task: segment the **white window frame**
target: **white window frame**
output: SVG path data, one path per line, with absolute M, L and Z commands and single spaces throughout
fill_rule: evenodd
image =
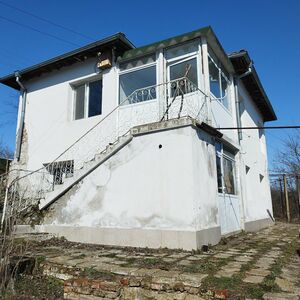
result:
M 140 66 L 134 67 L 124 70 L 120 70 L 119 63 L 118 66 L 117 87 L 117 105 L 120 105 L 120 76 L 126 74 L 144 69 L 155 66 L 156 67 L 155 72 L 156 70 L 156 78 L 155 87 L 158 83 L 158 63 L 157 65 L 158 56 L 156 52 L 152 54 L 155 56 L 155 61 L 150 63 L 145 64 Z M 129 106 L 128 105 L 132 106 L 139 105 L 146 102 L 147 103 L 158 100 L 157 97 L 156 98 L 151 100 L 138 102 L 134 103 L 125 103 L 120 106 L 125 107 Z M 147 54 L 146 56 L 151 56 L 151 54 Z M 156 94 L 157 96 L 157 92 L 156 90 Z M 143 88 L 147 88 L 147 85 L 146 87 Z
M 102 112 L 103 106 L 103 78 L 101 77 L 91 77 L 93 78 L 89 78 L 74 82 L 70 83 L 72 90 L 72 119 L 73 121 L 82 120 L 89 118 L 100 116 L 103 114 L 103 110 Z M 102 85 L 101 106 L 101 114 L 89 117 L 89 113 L 88 109 L 89 105 L 88 100 L 89 102 L 89 84 L 96 81 L 102 81 Z M 76 88 L 82 85 L 86 86 L 85 87 L 84 102 L 84 117 L 79 119 L 76 119 Z
M 238 194 L 237 187 L 237 177 L 236 163 L 234 151 L 231 151 L 233 157 L 230 156 L 225 153 L 224 152 L 224 145 L 222 142 L 218 141 L 216 141 L 216 146 L 218 143 L 221 147 L 221 149 L 219 152 L 215 146 L 215 148 L 216 156 L 220 158 L 221 168 L 221 174 L 222 188 L 222 192 L 219 191 L 218 181 L 217 180 L 217 185 L 218 193 L 221 194 L 236 196 Z M 224 181 L 224 159 L 226 159 L 232 162 L 233 164 L 233 169 L 234 167 L 233 174 L 234 192 L 233 194 L 229 193 L 226 192 L 226 187 Z
M 219 76 L 219 88 L 221 96 L 221 98 L 225 97 L 222 94 L 222 85 L 221 76 L 223 76 L 227 83 L 227 88 L 228 92 L 227 95 L 228 107 L 224 104 L 223 99 L 221 99 L 217 98 L 211 91 L 211 89 L 209 89 L 211 97 L 219 102 L 227 111 L 231 113 L 231 94 L 230 90 L 232 82 L 226 75 L 222 70 L 222 67 L 225 68 L 225 67 L 218 65 L 217 63 L 209 52 L 208 53 L 208 66 L 209 64 L 209 58 L 218 70 Z M 209 84 L 210 84 L 210 79 L 208 80 Z M 210 76 L 210 73 L 207 75 Z M 208 71 L 209 73 L 209 68 Z
M 192 43 L 193 41 L 189 41 L 164 49 L 164 56 L 166 63 L 166 69 L 167 81 L 170 81 L 170 66 L 174 66 L 175 65 L 191 59 L 196 58 L 197 72 L 197 82 L 193 84 L 197 84 L 199 88 L 201 83 L 200 78 L 200 56 L 199 58 L 200 50 L 200 39 L 193 40 L 197 45 L 198 46 L 196 51 L 185 54 L 169 59 L 166 58 L 166 52 L 171 49 L 174 48 L 178 47 L 187 43 Z M 190 94 L 192 93 L 187 93 Z

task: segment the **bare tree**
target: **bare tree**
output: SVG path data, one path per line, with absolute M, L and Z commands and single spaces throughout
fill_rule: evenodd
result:
M 12 149 L 6 144 L 4 143 L 2 138 L 0 138 L 0 158 L 8 159 L 12 159 L 14 154 Z
M 293 135 L 288 135 L 283 141 L 282 146 L 275 156 L 275 160 L 273 162 L 274 166 L 274 171 L 281 173 L 296 174 L 300 174 L 300 130 L 296 130 Z

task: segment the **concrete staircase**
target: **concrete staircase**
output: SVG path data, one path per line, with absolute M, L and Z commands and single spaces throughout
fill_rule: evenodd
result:
M 110 143 L 102 152 L 96 154 L 92 160 L 85 162 L 82 168 L 78 170 L 74 170 L 74 175 L 68 178 L 64 178 L 63 184 L 59 185 L 55 185 L 53 191 L 47 193 L 45 198 L 41 199 L 39 205 L 39 209 L 41 210 L 46 208 L 50 205 L 69 190 L 76 184 L 102 164 L 129 143 L 130 143 L 133 137 L 130 130 L 130 132 L 118 138 L 114 143 Z

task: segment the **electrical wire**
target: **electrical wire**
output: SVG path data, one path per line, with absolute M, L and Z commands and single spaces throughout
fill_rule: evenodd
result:
M 2 19 L 13 24 L 15 24 L 28 29 L 39 33 L 50 37 L 55 39 L 69 44 L 73 46 L 79 47 L 80 45 L 66 40 L 57 36 L 54 35 L 40 30 L 33 27 L 16 21 L 0 15 L 0 19 Z
M 93 42 L 94 38 L 79 32 L 72 29 L 59 24 L 47 19 L 36 15 L 27 11 L 14 6 L 10 4 L 4 2 L 0 0 L 0 4 L 18 11 L 24 14 L 26 14 L 41 21 L 42 21 L 57 27 L 82 37 Z

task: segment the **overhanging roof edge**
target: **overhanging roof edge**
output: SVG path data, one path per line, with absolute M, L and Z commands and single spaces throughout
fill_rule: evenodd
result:
M 76 49 L 47 60 L 42 62 L 18 71 L 21 76 L 37 70 L 44 68 L 60 61 L 74 57 L 77 55 L 93 49 L 94 48 L 104 46 L 110 43 L 120 41 L 127 48 L 133 48 L 135 47 L 126 37 L 123 33 L 120 32 L 105 38 Z M 18 84 L 15 87 L 7 83 L 16 77 L 14 72 L 10 74 L 0 78 L 0 83 L 7 85 L 18 90 L 19 90 Z

